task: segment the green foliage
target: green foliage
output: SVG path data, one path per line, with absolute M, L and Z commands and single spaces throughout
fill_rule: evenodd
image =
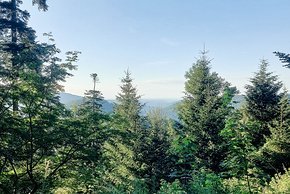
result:
M 170 180 L 169 176 L 172 170 L 173 164 L 169 150 L 170 150 L 169 133 L 168 131 L 169 127 L 169 122 L 165 115 L 160 109 L 153 109 L 147 113 L 148 126 L 146 127 L 146 131 L 137 141 L 135 154 L 136 152 L 139 155 L 135 155 L 134 160 L 138 162 L 139 168 L 136 169 L 135 174 L 141 178 L 144 179 L 149 189 L 150 193 L 155 193 L 159 188 L 161 179 Z
M 219 132 L 224 128 L 224 120 L 231 110 L 230 104 L 232 96 L 237 91 L 234 89 L 229 87 L 229 84 L 227 83 L 215 73 L 210 73 L 210 61 L 203 52 L 202 57 L 192 66 L 185 76 L 187 80 L 185 84 L 185 88 L 186 92 L 178 111 L 181 122 L 184 127 L 181 139 L 185 137 L 185 141 L 181 140 L 187 146 L 189 140 L 194 148 L 188 148 L 191 150 L 196 150 L 194 156 L 186 163 L 195 163 L 197 167 L 203 167 L 211 169 L 216 172 L 220 170 L 219 166 L 223 156 L 224 149 L 222 140 L 219 136 Z M 187 152 L 191 154 L 191 151 Z
M 160 191 L 159 189 L 158 194 L 186 194 L 185 190 L 182 187 L 179 181 L 177 180 L 173 181 L 175 182 L 169 183 L 165 181 L 162 181 L 161 184 Z
M 71 75 L 69 71 L 75 69 L 73 63 L 77 61 L 78 52 L 67 52 L 67 57 L 64 62 L 56 56 L 60 52 L 55 45 L 51 45 L 46 43 L 36 43 L 35 38 L 34 31 L 27 26 L 28 12 L 23 11 L 18 8 L 20 1 L 3 2 L 0 4 L 2 12 L 8 14 L 1 14 L 1 43 L 0 54 L 1 68 L 0 105 L 1 115 L 0 119 L 1 137 L 0 146 L 1 144 L 1 169 L 0 173 L 2 181 L 0 186 L 1 192 L 7 193 L 11 192 L 18 193 L 31 193 L 40 192 L 47 193 L 54 189 L 60 187 L 61 179 L 72 180 L 68 176 L 74 174 L 75 170 L 79 168 L 81 164 L 90 166 L 92 161 L 88 162 L 88 158 L 97 157 L 99 151 L 92 150 L 91 147 L 98 148 L 99 144 L 96 144 L 96 138 L 99 142 L 99 134 L 95 132 L 96 126 L 93 127 L 91 121 L 95 119 L 95 124 L 101 120 L 96 118 L 92 119 L 85 119 L 84 115 L 73 115 L 68 111 L 64 107 L 59 101 L 58 93 L 62 90 L 61 82 Z M 18 20 L 17 25 L 13 26 L 6 25 L 7 22 Z M 14 13 L 9 15 L 16 8 L 16 19 Z M 45 1 L 34 2 L 40 3 L 44 6 Z M 52 40 L 51 35 L 47 34 L 51 42 Z
M 278 104 L 281 98 L 281 94 L 279 92 L 282 86 L 281 82 L 277 81 L 279 77 L 273 76 L 271 72 L 267 72 L 268 64 L 266 60 L 262 60 L 260 66 L 259 72 L 256 73 L 254 78 L 251 79 L 251 85 L 246 86 L 247 91 L 246 92 L 247 110 L 249 114 L 252 118 L 262 122 L 267 122 L 272 120 L 277 117 L 278 113 Z
M 268 126 L 271 121 L 278 117 L 279 113 L 279 103 L 282 96 L 279 92 L 282 86 L 282 83 L 278 81 L 278 77 L 271 74 L 273 73 L 267 71 L 268 64 L 266 60 L 262 60 L 260 65 L 260 69 L 251 80 L 251 85 L 246 86 L 247 91 L 246 92 L 246 110 L 248 114 L 250 119 L 256 120 L 262 124 L 259 131 L 252 133 L 254 136 L 254 142 L 255 146 L 261 146 L 265 141 L 265 136 L 269 136 L 270 132 Z
M 215 194 L 213 193 L 220 194 L 225 193 L 222 183 L 222 179 L 217 175 L 216 174 L 209 171 L 208 170 L 200 169 L 200 170 L 193 173 L 192 180 L 188 185 L 187 187 L 188 193 L 205 194 L 210 193 Z
M 111 125 L 115 132 L 115 135 L 108 140 L 105 145 L 105 157 L 107 157 L 109 161 L 108 169 L 106 173 L 105 179 L 110 183 L 118 187 L 121 185 L 125 185 L 127 191 L 132 191 L 133 187 L 132 185 L 135 178 L 139 178 L 135 173 L 141 164 L 133 158 L 136 159 L 139 153 L 137 152 L 139 143 L 138 141 L 142 141 L 142 137 L 144 134 L 142 123 L 142 117 L 140 116 L 141 110 L 143 106 L 139 101 L 140 97 L 137 93 L 137 90 L 132 84 L 133 79 L 130 77 L 130 73 L 128 70 L 125 73 L 125 77 L 121 81 L 122 83 L 121 88 L 121 92 L 117 95 L 116 100 L 117 101 L 114 108 L 114 114 Z
M 290 169 L 287 170 L 286 169 L 284 174 L 279 173 L 274 176 L 268 185 L 264 188 L 263 193 L 268 194 L 273 194 L 271 193 L 279 194 L 283 194 L 290 193 Z
M 236 194 L 248 194 L 257 193 L 261 193 L 263 188 L 259 179 L 259 178 L 250 177 L 249 180 L 249 181 L 251 184 L 251 191 L 249 191 L 248 181 L 246 177 L 241 177 L 237 178 L 234 178 L 224 179 L 223 182 L 225 193 Z
M 214 193 L 218 194 L 225 193 L 225 189 L 222 183 L 222 179 L 217 175 L 207 170 L 201 169 L 197 171 L 192 174 L 192 179 L 186 184 L 188 185 L 181 184 L 179 180 L 177 178 L 174 182 L 170 183 L 166 182 L 167 181 L 162 181 L 160 189 L 158 193 L 159 194 L 167 193 L 172 194 L 178 193 L 183 194 L 187 193 L 202 194 L 206 194 L 210 193 L 214 194 Z
M 170 175 L 171 177 L 180 179 L 182 182 L 186 183 L 191 177 L 192 170 L 195 164 L 195 155 L 197 150 L 196 149 L 195 141 L 194 141 L 193 137 L 180 135 L 176 135 L 172 142 L 171 149 L 172 155 L 175 156 L 171 159 L 173 159 L 175 163 L 174 170 Z
M 78 158 L 72 161 L 69 167 L 69 176 L 60 177 L 66 181 L 62 181 L 65 186 L 66 182 L 70 182 L 70 186 L 74 188 L 74 191 L 91 192 L 99 189 L 102 182 L 102 175 L 105 171 L 105 164 L 106 160 L 103 156 L 103 147 L 109 133 L 107 129 L 109 120 L 109 117 L 103 113 L 101 109 L 101 105 L 103 98 L 100 91 L 95 89 L 96 78 L 93 76 L 94 85 L 94 89 L 86 92 L 84 103 L 74 112 L 70 120 L 73 121 L 74 126 L 78 133 L 77 137 L 83 141 L 82 146 L 76 156 Z M 70 179 L 71 177 L 75 177 L 74 179 Z
M 221 135 L 227 143 L 228 151 L 226 158 L 222 164 L 225 169 L 225 172 L 223 172 L 223 176 L 228 177 L 235 177 L 226 180 L 225 183 L 231 193 L 241 193 L 245 192 L 248 193 L 252 193 L 259 190 L 260 186 L 264 184 L 266 180 L 267 176 L 263 172 L 257 162 L 258 158 L 257 153 L 257 148 L 253 144 L 253 138 L 251 133 L 252 133 L 260 129 L 260 124 L 256 122 L 250 121 L 245 122 L 243 119 L 243 115 L 237 110 L 232 116 L 228 118 L 226 124 L 225 129 L 221 130 Z
M 290 108 L 288 96 L 286 92 L 285 93 L 281 100 L 279 104 L 279 115 L 273 122 L 270 127 L 270 136 L 266 138 L 266 142 L 260 150 L 260 159 L 263 166 L 267 171 L 269 173 L 272 175 L 277 172 L 283 171 L 283 167 L 288 168 L 290 167 Z
M 68 71 L 75 68 L 72 64 L 70 57 L 78 53 L 73 53 L 66 59 L 69 61 L 63 63 L 55 56 L 59 51 L 54 45 L 42 44 L 38 44 L 31 42 L 31 47 L 25 49 L 20 52 L 18 56 L 22 59 L 18 61 L 21 65 L 17 72 L 17 78 L 12 79 L 5 77 L 0 77 L 4 84 L 0 86 L 2 91 L 7 87 L 11 87 L 2 97 L 1 109 L 2 115 L 0 121 L 2 132 L 1 139 L 3 158 L 3 167 L 1 172 L 1 176 L 6 176 L 8 182 L 3 183 L 3 187 L 11 184 L 10 189 L 16 192 L 35 192 L 51 182 L 61 167 L 67 163 L 75 152 L 78 146 L 73 145 L 72 140 L 67 138 L 67 133 L 69 128 L 62 129 L 68 121 L 67 113 L 64 107 L 59 101 L 57 95 L 62 89 L 59 82 L 64 80 L 69 75 Z M 13 74 L 14 69 L 9 69 L 11 63 L 5 60 L 4 67 Z M 45 165 L 45 161 L 49 161 L 49 165 Z M 12 86 L 10 85 L 12 80 Z
M 114 113 L 120 116 L 127 122 L 126 125 L 126 130 L 128 130 L 132 132 L 136 132 L 140 126 L 140 118 L 141 120 L 140 114 L 143 106 L 139 101 L 141 97 L 137 93 L 137 89 L 132 85 L 133 79 L 129 76 L 131 76 L 131 74 L 128 69 L 125 73 L 125 77 L 121 80 L 122 84 L 120 87 L 121 88 L 121 92 L 116 96 L 116 100 L 117 102 L 114 108 Z
M 57 57 L 61 51 L 53 44 L 37 42 L 34 30 L 28 26 L 29 12 L 20 9 L 21 0 L 2 0 L 0 4 L 0 179 L 0 193 L 90 193 L 143 194 L 156 193 L 172 194 L 195 193 L 199 194 L 216 193 L 290 193 L 290 169 L 282 173 L 283 169 L 290 167 L 290 108 L 288 95 L 279 93 L 282 85 L 278 78 L 267 71 L 268 64 L 265 60 L 261 61 L 260 69 L 251 80 L 251 84 L 246 86 L 246 105 L 244 109 L 233 111 L 232 100 L 237 91 L 210 69 L 210 61 L 203 52 L 201 56 L 185 75 L 185 95 L 178 109 L 180 122 L 170 120 L 158 109 L 150 111 L 145 117 L 140 113 L 144 105 L 140 103 L 140 97 L 128 70 L 122 80 L 121 91 L 117 96 L 113 114 L 108 116 L 102 111 L 103 95 L 97 90 L 98 74 L 92 73 L 93 85 L 91 90 L 86 91 L 84 103 L 68 111 L 59 100 L 59 93 L 63 90 L 62 83 L 71 75 L 70 71 L 76 68 L 74 64 L 78 59 L 79 52 L 71 51 L 66 53 L 67 57 L 64 61 Z M 31 0 L 42 11 L 48 10 L 47 0 Z M 288 68 L 289 66 L 289 54 L 275 53 Z M 49 42 L 53 42 L 52 34 L 45 34 L 48 38 Z M 263 188 L 267 180 L 271 181 Z
M 248 175 L 249 169 L 254 167 L 253 162 L 254 157 L 253 155 L 256 149 L 252 144 L 252 137 L 249 131 L 253 131 L 258 129 L 259 127 L 258 123 L 252 122 L 244 123 L 242 120 L 242 116 L 237 110 L 232 116 L 227 119 L 225 127 L 221 132 L 221 136 L 225 139 L 226 144 L 228 148 L 228 153 L 222 165 L 228 170 L 229 175 L 237 177 Z

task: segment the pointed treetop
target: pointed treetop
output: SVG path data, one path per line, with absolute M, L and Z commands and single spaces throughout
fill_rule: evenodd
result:
M 129 81 L 133 81 L 133 79 L 131 77 L 131 73 L 128 67 L 127 70 L 124 71 L 125 75 L 125 76 L 126 77 L 122 78 L 122 83 L 124 79 L 124 82 L 125 80 Z
M 250 79 L 250 84 L 245 86 L 246 90 L 247 111 L 251 117 L 259 121 L 268 122 L 272 120 L 277 116 L 278 112 L 278 104 L 281 98 L 281 94 L 280 91 L 282 87 L 282 82 L 278 80 L 278 76 L 272 74 L 274 73 L 268 71 L 268 64 L 267 60 L 262 59 L 259 66 L 259 70 L 255 73 L 255 76 Z
M 97 73 L 93 73 L 89 75 L 93 78 L 93 82 L 95 82 L 99 81 L 98 78 L 98 74 Z
M 203 57 L 205 55 L 208 54 L 209 50 L 206 49 L 206 44 L 204 42 L 203 49 L 204 50 L 200 51 L 200 52 Z
M 266 74 L 269 64 L 267 60 L 266 59 L 262 59 L 260 65 L 259 64 L 260 69 L 259 73 L 261 74 L 263 74 L 261 73 Z
M 93 73 L 89 75 L 93 78 L 93 91 L 95 91 L 96 84 L 99 80 L 97 76 L 98 76 L 97 73 Z

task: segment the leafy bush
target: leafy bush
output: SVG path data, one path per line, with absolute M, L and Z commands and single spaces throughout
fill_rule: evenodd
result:
M 63 188 L 59 188 L 55 189 L 53 193 L 56 194 L 72 194 L 73 193 L 72 189 L 65 187 L 61 187 Z
M 223 183 L 226 193 L 237 194 L 241 194 L 256 193 L 260 193 L 262 189 L 262 187 L 260 183 L 260 180 L 256 178 L 249 178 L 250 185 L 250 189 L 249 191 L 249 186 L 247 180 L 246 182 L 246 178 L 232 178 L 228 179 L 224 179 Z M 251 189 L 251 193 L 250 191 Z
M 165 181 L 163 181 L 161 182 L 161 186 L 159 191 L 158 194 L 186 194 L 186 193 L 183 189 L 179 181 L 180 180 L 176 180 L 172 183 L 169 183 Z
M 189 185 L 188 192 L 189 193 L 204 194 L 208 194 L 208 193 L 212 194 L 216 193 L 218 194 L 225 193 L 221 178 L 217 175 L 216 174 L 206 170 L 203 169 L 197 173 L 194 176 L 193 174 L 192 180 Z
M 279 194 L 290 193 L 290 169 L 286 170 L 285 169 L 285 173 L 281 175 L 281 173 L 276 174 L 272 179 L 270 182 L 265 188 L 263 192 L 263 193 L 268 194 L 274 193 Z

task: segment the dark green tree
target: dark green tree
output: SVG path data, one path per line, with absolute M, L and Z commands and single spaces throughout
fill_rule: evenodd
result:
M 273 73 L 267 71 L 268 63 L 266 60 L 262 60 L 260 66 L 259 70 L 251 80 L 251 85 L 246 85 L 246 97 L 245 95 L 246 103 L 246 111 L 250 119 L 258 121 L 261 125 L 260 130 L 253 133 L 254 137 L 253 141 L 255 146 L 261 146 L 265 142 L 264 136 L 269 136 L 270 134 L 268 124 L 273 120 L 278 117 L 279 113 L 279 103 L 282 97 L 280 92 L 282 85 L 277 76 L 273 75 Z
M 285 92 L 279 104 L 279 113 L 278 117 L 274 120 L 272 125 L 269 127 L 270 131 L 270 136 L 266 138 L 266 142 L 260 150 L 261 157 L 260 160 L 266 172 L 272 175 L 279 172 L 283 172 L 284 168 L 288 169 L 290 166 L 290 111 L 289 98 L 287 92 Z
M 171 180 L 170 175 L 172 171 L 173 165 L 173 161 L 171 157 L 170 148 L 171 143 L 169 135 L 170 123 L 164 112 L 160 109 L 151 109 L 147 114 L 148 126 L 143 131 L 136 142 L 135 154 L 134 159 L 137 163 L 139 167 L 135 170 L 135 174 L 141 179 L 144 179 L 146 184 L 149 189 L 150 193 L 156 193 L 159 189 L 162 179 L 167 181 Z
M 96 85 L 98 81 L 98 78 L 96 73 L 94 73 L 90 75 L 92 77 L 93 81 L 93 89 L 86 92 L 85 95 L 84 101 L 83 105 L 85 110 L 87 111 L 89 110 L 94 113 L 95 112 L 102 112 L 101 108 L 104 99 L 101 92 L 97 90 L 96 89 Z
M 0 38 L 1 36 L 0 46 L 1 54 L 5 56 L 6 59 L 5 62 L 6 65 L 0 69 L 2 72 L 2 76 L 6 76 L 6 81 L 9 81 L 14 91 L 17 89 L 19 76 L 18 71 L 22 66 L 21 62 L 20 53 L 35 43 L 35 33 L 33 29 L 27 26 L 27 24 L 29 17 L 29 13 L 20 9 L 19 7 L 22 2 L 21 0 L 12 0 L 8 1 L 0 1 Z M 48 7 L 45 0 L 33 0 L 32 3 L 37 4 L 39 9 L 46 11 Z M 17 92 L 10 94 L 13 100 L 13 110 L 16 111 L 18 110 L 18 101 L 19 95 L 17 95 Z
M 202 55 L 192 66 L 185 76 L 187 80 L 185 84 L 185 95 L 179 108 L 179 117 L 183 126 L 182 132 L 179 138 L 179 142 L 176 146 L 188 154 L 183 154 L 183 155 L 180 161 L 184 164 L 184 168 L 195 169 L 202 167 L 212 170 L 214 172 L 220 172 L 220 163 L 224 156 L 223 139 L 218 135 L 225 125 L 225 119 L 232 109 L 230 105 L 232 98 L 237 89 L 233 88 L 230 88 L 228 83 L 218 76 L 218 74 L 214 72 L 210 72 L 210 61 L 206 56 L 204 51 Z M 186 148 L 185 151 L 182 147 Z

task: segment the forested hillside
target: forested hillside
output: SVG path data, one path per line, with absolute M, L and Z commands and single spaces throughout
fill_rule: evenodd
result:
M 113 193 L 117 194 L 130 193 L 141 194 L 226 193 L 290 193 L 290 107 L 288 94 L 278 76 L 268 70 L 269 65 L 266 59 L 256 65 L 259 69 L 250 80 L 246 88 L 244 103 L 238 106 L 234 101 L 242 101 L 237 89 L 211 69 L 211 65 L 214 61 L 210 60 L 206 51 L 197 56 L 190 68 L 185 72 L 184 95 L 177 104 L 170 105 L 168 109 L 176 108 L 177 120 L 171 119 L 164 111 L 168 105 L 148 109 L 145 115 L 142 111 L 145 105 L 133 80 L 133 74 L 127 69 L 123 74 L 114 102 L 105 101 L 102 92 L 97 88 L 98 75 L 95 71 L 90 74 L 91 82 L 83 97 L 68 108 L 63 104 L 75 99 L 75 96 L 65 96 L 69 100 L 64 100 L 62 83 L 75 72 L 80 51 L 67 51 L 65 59 L 58 58 L 60 51 L 54 43 L 51 34 L 45 34 L 47 42 L 36 41 L 35 31 L 27 25 L 30 16 L 28 12 L 21 9 L 21 0 L 1 0 L 0 6 L 0 193 L 6 194 L 45 193 Z M 275 52 L 290 75 L 290 54 Z M 48 8 L 45 0 L 33 0 L 32 3 L 45 12 Z
M 182 100 L 166 99 L 141 99 L 140 102 L 144 104 L 142 111 L 142 115 L 145 115 L 150 111 L 157 108 L 163 110 L 161 111 L 171 119 L 175 120 L 179 120 L 178 119 L 177 111 L 178 105 L 181 101 Z M 61 104 L 62 103 L 69 109 L 73 108 L 75 106 L 82 104 L 85 99 L 81 96 L 76 95 L 68 93 L 63 92 L 59 94 L 60 100 Z M 244 95 L 236 94 L 232 99 L 232 106 L 235 108 L 240 108 L 243 104 L 244 106 L 245 100 Z M 112 113 L 113 111 L 114 104 L 115 100 L 108 100 L 104 99 L 102 103 L 102 110 L 107 113 Z

